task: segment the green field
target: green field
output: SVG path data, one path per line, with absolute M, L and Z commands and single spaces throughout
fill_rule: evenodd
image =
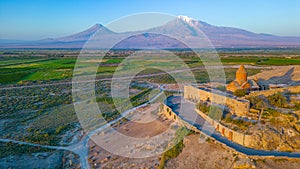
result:
M 19 59 L 13 60 L 12 59 L 8 60 L 0 60 L 0 83 L 2 84 L 15 83 L 19 83 L 23 81 L 47 80 L 56 80 L 68 78 L 72 77 L 72 71 L 74 67 L 76 60 L 75 58 L 66 58 L 44 59 L 37 58 L 35 60 L 31 58 L 29 59 L 24 59 L 20 61 Z
M 23 84 L 28 82 L 62 80 L 72 78 L 74 68 L 76 61 L 76 57 L 60 57 L 52 58 L 30 57 L 25 58 L 15 57 L 0 57 L 0 85 L 11 84 Z M 269 57 L 247 56 L 237 57 L 239 56 L 227 56 L 221 58 L 223 65 L 238 65 L 243 63 L 245 64 L 266 66 L 275 65 L 300 65 L 300 57 L 294 57 L 290 58 L 282 57 Z M 184 68 L 180 62 L 168 62 L 168 58 L 161 56 L 157 61 L 152 59 L 148 61 L 138 59 L 127 64 L 120 66 L 121 70 L 129 70 L 134 68 L 151 67 L 163 67 L 165 64 L 170 69 L 174 70 Z M 89 62 L 89 59 L 85 62 L 79 62 L 78 65 L 82 67 L 87 67 L 90 65 L 94 66 L 99 63 L 97 74 L 104 77 L 111 77 L 120 62 L 121 63 L 125 58 L 117 58 L 111 57 L 103 60 L 103 62 Z M 182 60 L 191 68 L 203 66 L 202 62 L 197 58 L 190 58 L 186 57 Z M 142 73 L 147 74 L 157 73 L 161 71 L 153 69 L 147 69 Z
M 287 65 L 300 65 L 300 57 L 288 58 L 290 57 L 262 57 L 256 56 L 240 57 L 236 57 L 230 56 L 232 57 L 227 57 L 221 58 L 222 63 L 225 64 L 241 64 L 241 63 L 254 65 L 273 66 L 278 65 L 276 66 Z

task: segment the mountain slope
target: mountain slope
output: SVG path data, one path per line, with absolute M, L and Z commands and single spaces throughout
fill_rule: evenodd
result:
M 0 42 L 0 48 L 15 48 L 19 47 L 26 48 L 82 48 L 87 41 L 91 38 L 93 39 L 94 47 L 103 48 L 109 47 L 122 39 L 125 39 L 123 43 L 118 43 L 117 47 L 122 48 L 141 48 L 145 47 L 158 48 L 185 48 L 186 46 L 182 45 L 182 41 L 190 47 L 204 47 L 208 41 L 202 39 L 208 39 L 217 48 L 231 48 L 272 47 L 300 47 L 300 37 L 283 37 L 271 35 L 254 33 L 246 30 L 230 27 L 216 26 L 184 16 L 178 16 L 178 17 L 164 25 L 147 30 L 141 31 L 122 33 L 115 33 L 100 24 L 97 24 L 86 30 L 79 33 L 64 37 L 34 41 L 18 43 L 18 41 L 14 41 L 14 43 L 5 43 L 9 41 Z M 165 35 L 171 36 L 167 38 Z M 153 35 L 155 34 L 162 34 L 160 35 Z
M 215 26 L 209 24 L 204 22 L 195 20 L 191 18 L 184 16 L 178 16 L 175 21 L 171 21 L 165 25 L 149 30 L 149 31 L 153 31 L 159 33 L 165 33 L 167 32 L 175 37 L 193 40 L 195 41 L 201 41 L 203 34 L 212 42 L 215 47 L 300 47 L 300 37 L 281 37 L 272 35 L 262 34 L 258 34 L 248 31 L 241 29 L 229 27 Z
M 77 41 L 86 41 L 91 37 L 92 37 L 94 33 L 98 32 L 99 34 L 106 35 L 114 35 L 115 33 L 111 31 L 102 25 L 100 24 L 95 24 L 95 25 L 86 30 L 79 33 L 64 37 L 54 39 L 54 41 L 68 42 Z

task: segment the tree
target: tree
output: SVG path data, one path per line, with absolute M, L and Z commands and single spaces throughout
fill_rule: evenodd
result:
M 220 106 L 213 105 L 211 106 L 210 107 L 209 117 L 210 117 L 215 120 L 220 120 L 222 118 L 223 112 L 222 108 L 218 107 Z
M 268 99 L 271 105 L 278 107 L 285 107 L 287 103 L 286 98 L 281 92 L 276 92 L 275 94 L 268 96 Z
M 246 90 L 242 89 L 238 89 L 236 90 L 235 90 L 233 94 L 238 97 L 242 97 L 246 95 L 247 94 Z
M 258 97 L 252 96 L 248 97 L 245 98 L 250 101 L 250 103 L 251 107 L 255 107 L 257 100 L 256 98 Z
M 231 115 L 232 114 L 228 113 L 225 118 L 225 122 L 230 123 L 232 122 Z
M 209 111 L 209 105 L 206 104 L 202 102 L 198 102 L 200 103 L 197 103 L 196 108 L 200 110 L 201 112 L 206 113 Z
M 268 105 L 267 101 L 265 97 L 257 97 L 257 101 L 256 106 L 257 108 L 261 109 L 258 120 L 259 122 L 264 111 L 264 108 L 265 110 L 268 106 Z

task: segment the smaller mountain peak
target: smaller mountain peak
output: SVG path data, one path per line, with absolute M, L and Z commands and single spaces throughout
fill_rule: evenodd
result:
M 102 24 L 98 24 L 98 23 L 94 25 L 93 24 L 92 28 L 100 28 L 104 26 Z
M 95 24 L 83 32 L 94 32 L 99 30 L 100 29 L 106 28 L 101 24 L 97 24 L 99 23 Z

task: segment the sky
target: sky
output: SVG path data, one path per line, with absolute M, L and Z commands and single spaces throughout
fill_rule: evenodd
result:
M 222 26 L 227 26 L 245 29 L 257 33 L 264 33 L 282 36 L 300 36 L 300 0 L 203 0 L 0 0 L 0 39 L 38 40 L 39 39 L 59 37 L 77 33 L 86 29 L 97 23 L 104 25 L 121 17 L 136 13 L 151 12 L 160 12 L 175 15 L 185 15 L 195 19 L 203 21 L 213 25 Z

